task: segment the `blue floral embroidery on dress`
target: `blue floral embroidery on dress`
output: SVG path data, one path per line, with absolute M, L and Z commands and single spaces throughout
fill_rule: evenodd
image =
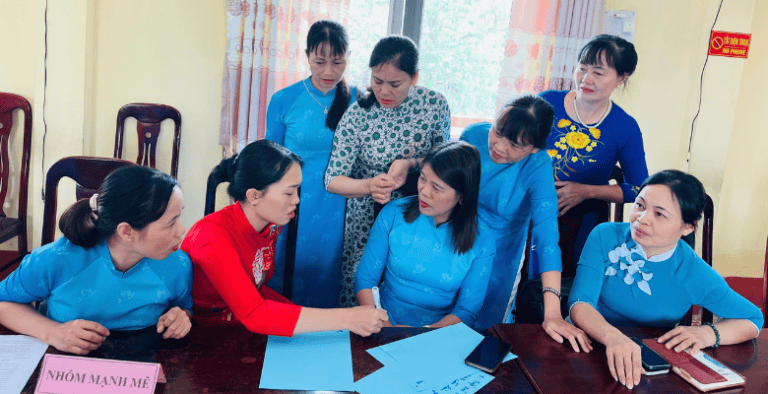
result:
M 611 264 L 606 268 L 604 276 L 616 276 L 626 284 L 630 286 L 635 297 L 638 295 L 636 288 L 651 296 L 651 290 L 648 282 L 652 279 L 653 273 L 648 269 L 644 267 L 645 261 L 641 259 L 633 259 L 632 254 L 643 256 L 646 254 L 638 247 L 634 248 L 630 250 L 625 243 L 608 253 L 608 257 Z M 632 286 L 634 284 L 638 286 Z

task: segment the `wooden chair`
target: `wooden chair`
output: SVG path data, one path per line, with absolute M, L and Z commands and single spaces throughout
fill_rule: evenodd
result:
M 282 294 L 286 298 L 291 299 L 295 265 L 297 230 L 301 205 L 297 205 L 295 215 L 283 231 L 287 231 L 286 250 Z M 220 183 L 227 181 L 217 176 L 216 172 L 212 170 L 209 175 L 207 181 L 204 217 L 214 212 L 216 205 L 215 201 L 217 188 Z M 296 192 L 300 194 L 300 189 Z
M 0 243 L 4 242 L 18 236 L 18 255 L 11 261 L 0 268 L 0 272 L 15 264 L 27 254 L 27 222 L 28 188 L 30 153 L 31 148 L 32 116 L 31 105 L 26 99 L 18 95 L 7 93 L 0 93 Z M 16 109 L 24 112 L 24 132 L 22 145 L 20 169 L 18 177 L 18 184 L 19 188 L 17 210 L 17 218 L 8 218 L 3 208 L 9 188 L 10 180 L 9 140 L 11 131 L 13 127 L 13 114 Z
M 138 164 L 155 168 L 156 162 L 156 149 L 162 121 L 166 119 L 172 119 L 175 125 L 171 164 L 170 175 L 177 179 L 178 171 L 178 161 L 181 131 L 181 117 L 179 111 L 169 105 L 142 103 L 131 103 L 123 106 L 118 112 L 114 152 L 113 157 L 122 159 L 124 127 L 125 122 L 128 117 L 134 117 L 137 121 L 138 147 L 138 156 L 136 160 Z
M 706 201 L 702 221 L 702 259 L 710 266 L 712 266 L 713 227 L 714 211 L 714 206 L 712 198 L 707 194 Z M 693 322 L 693 317 L 700 309 L 702 313 L 701 323 L 709 322 L 712 323 L 714 319 L 713 313 L 704 308 L 701 308 L 697 306 L 693 306 L 681 320 L 680 325 L 691 325 Z M 695 249 L 695 232 L 690 239 L 689 245 Z
M 763 328 L 768 327 L 768 243 L 767 241 L 763 278 L 741 277 L 726 277 L 725 279 L 729 286 L 743 296 L 760 308 L 763 314 L 764 320 Z
M 113 171 L 124 166 L 136 164 L 129 161 L 118 159 L 83 156 L 75 156 L 61 159 L 52 165 L 48 171 L 45 182 L 45 193 L 42 236 L 41 246 L 54 241 L 57 218 L 57 190 L 59 182 L 63 177 L 68 177 L 87 189 L 98 190 L 106 176 Z

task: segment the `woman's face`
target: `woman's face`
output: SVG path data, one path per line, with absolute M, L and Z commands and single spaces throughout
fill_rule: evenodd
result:
M 347 63 L 346 54 L 333 56 L 330 45 L 326 42 L 317 47 L 311 52 L 308 55 L 309 66 L 311 74 L 311 81 L 313 86 L 325 94 L 334 88 L 342 79 Z
M 671 250 L 681 237 L 689 234 L 695 230 L 694 226 L 683 222 L 679 204 L 667 185 L 649 185 L 642 189 L 635 201 L 630 213 L 631 233 L 632 238 L 637 244 L 641 245 L 649 257 Z
M 376 66 L 371 69 L 371 85 L 374 95 L 381 106 L 387 108 L 393 108 L 402 104 L 405 100 L 411 87 L 417 83 L 418 77 L 418 72 L 412 77 L 407 73 L 388 63 Z
M 493 162 L 499 164 L 513 164 L 521 161 L 531 154 L 538 152 L 540 150 L 532 145 L 524 145 L 520 143 L 516 143 L 514 144 L 508 139 L 499 134 L 495 126 L 492 126 L 489 132 L 488 140 L 489 152 L 490 156 Z
M 146 226 L 144 229 L 137 231 L 138 235 L 138 241 L 135 245 L 137 252 L 145 257 L 157 260 L 162 260 L 166 258 L 173 252 L 177 250 L 186 230 L 180 220 L 180 216 L 183 208 L 183 202 L 181 190 L 176 188 L 172 194 L 164 214 L 160 218 Z
M 289 168 L 281 179 L 271 185 L 262 193 L 257 193 L 261 196 L 251 201 L 255 201 L 255 213 L 259 219 L 268 223 L 274 223 L 278 225 L 286 225 L 295 215 L 295 210 L 300 201 L 298 193 L 298 189 L 302 181 L 302 174 L 300 165 L 294 162 Z
M 601 54 L 601 63 L 597 65 L 588 65 L 581 63 L 575 68 L 573 79 L 576 86 L 576 94 L 578 99 L 593 102 L 597 102 L 609 100 L 612 93 L 616 88 L 626 81 L 628 76 L 619 76 L 615 68 L 608 66 L 605 60 L 605 55 Z
M 425 164 L 422 169 L 417 185 L 419 202 L 419 209 L 421 213 L 427 216 L 432 216 L 436 225 L 440 225 L 448 221 L 455 206 L 460 202 L 461 198 L 459 194 L 445 182 L 436 175 L 429 164 Z

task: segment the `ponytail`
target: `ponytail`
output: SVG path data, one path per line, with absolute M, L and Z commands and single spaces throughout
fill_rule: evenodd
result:
M 59 221 L 59 228 L 65 237 L 74 244 L 87 249 L 96 245 L 103 239 L 98 230 L 96 224 L 96 216 L 90 206 L 89 199 L 85 198 L 78 201 L 67 209 L 62 215 Z

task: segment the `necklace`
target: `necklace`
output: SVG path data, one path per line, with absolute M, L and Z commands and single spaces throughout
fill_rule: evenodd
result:
M 327 115 L 329 111 L 329 108 L 321 104 L 319 100 L 317 100 L 309 89 L 306 83 L 306 80 L 303 80 L 303 81 L 305 88 L 309 94 L 317 104 L 321 106 L 324 110 L 324 114 L 326 114 Z
M 576 115 L 577 120 L 582 124 L 589 129 L 590 128 L 596 128 L 606 119 L 612 108 L 612 102 L 613 101 L 609 100 L 609 104 L 605 113 L 601 119 L 596 123 L 593 125 L 589 125 L 581 120 L 577 107 L 576 102 L 576 97 L 574 97 L 573 104 L 574 111 Z

